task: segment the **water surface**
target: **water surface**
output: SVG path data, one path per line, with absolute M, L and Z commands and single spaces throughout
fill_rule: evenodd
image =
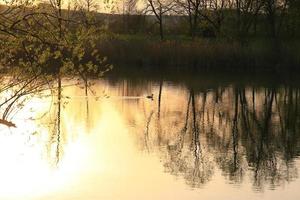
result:
M 300 146 L 299 87 L 289 84 L 275 84 L 219 82 L 201 80 L 185 81 L 113 79 L 92 81 L 93 85 L 88 89 L 88 97 L 85 96 L 85 89 L 69 80 L 64 80 L 63 97 L 61 102 L 62 110 L 58 109 L 57 95 L 46 90 L 23 101 L 19 100 L 10 119 L 17 127 L 0 126 L 0 178 L 0 199 L 43 199 L 47 200 L 58 199 L 70 200 L 103 199 L 265 199 L 300 199 L 298 171 L 300 166 Z M 2 101 L 11 92 L 2 93 Z

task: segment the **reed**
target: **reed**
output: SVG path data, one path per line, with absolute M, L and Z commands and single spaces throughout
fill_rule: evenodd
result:
M 278 43 L 274 41 L 262 40 L 255 40 L 251 41 L 246 44 L 241 44 L 240 42 L 225 40 L 214 40 L 204 39 L 192 40 L 179 38 L 160 41 L 159 39 L 140 36 L 123 36 L 103 37 L 96 46 L 104 55 L 108 57 L 110 62 L 115 66 L 115 70 L 127 70 L 128 68 L 150 70 L 169 70 L 186 71 L 184 70 L 205 71 L 217 70 L 226 71 L 275 71 L 300 70 L 300 43 L 295 41 L 291 42 L 287 41 Z

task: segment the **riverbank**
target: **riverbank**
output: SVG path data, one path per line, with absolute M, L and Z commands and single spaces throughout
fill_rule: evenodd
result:
M 101 53 L 115 66 L 114 70 L 125 71 L 129 69 L 152 71 L 170 70 L 183 71 L 213 71 L 211 70 L 240 72 L 249 71 L 267 71 L 265 72 L 300 70 L 300 41 L 273 41 L 265 39 L 256 40 L 252 40 L 244 44 L 232 40 L 202 39 L 192 40 L 185 38 L 172 38 L 162 41 L 156 38 L 151 38 L 144 36 L 113 35 L 109 37 L 105 37 L 99 42 L 97 46 Z

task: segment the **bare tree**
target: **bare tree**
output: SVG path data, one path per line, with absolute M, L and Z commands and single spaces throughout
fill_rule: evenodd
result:
M 96 0 L 81 0 L 78 2 L 87 12 L 96 11 L 99 7 L 99 2 Z
M 176 8 L 178 13 L 181 14 L 186 15 L 188 16 L 189 28 L 189 32 L 191 37 L 194 38 L 196 34 L 197 29 L 200 19 L 200 14 L 199 16 L 202 1 L 200 0 L 177 0 L 176 3 L 177 3 L 177 7 Z
M 265 0 L 264 6 L 264 10 L 266 14 L 267 20 L 269 24 L 270 30 L 270 34 L 272 38 L 276 38 L 279 33 L 281 29 L 283 18 L 285 17 L 287 10 L 289 2 L 289 0 Z
M 263 1 L 255 0 L 235 0 L 235 4 L 237 23 L 237 32 L 238 38 L 242 40 L 247 36 L 251 26 L 253 25 L 256 26 L 257 18 L 257 17 L 260 12 L 263 5 Z
M 225 18 L 225 15 L 224 10 L 232 7 L 231 0 L 208 0 L 209 6 L 209 10 L 212 10 L 213 20 L 214 22 L 215 20 L 215 27 L 217 34 L 219 34 L 221 33 L 221 29 Z
M 123 0 L 122 5 L 123 3 L 123 14 L 133 14 L 137 13 L 137 8 L 138 0 Z
M 147 0 L 147 5 L 145 9 L 145 12 L 146 14 L 150 12 L 150 13 L 154 14 L 155 17 L 158 24 L 159 24 L 159 27 L 160 37 L 162 41 L 164 38 L 164 31 L 163 24 L 164 26 L 163 16 L 171 12 L 175 6 L 175 4 L 173 1 L 169 0 Z
M 186 16 L 188 16 L 189 30 L 190 35 L 193 39 L 195 37 L 197 32 L 199 28 L 199 23 L 200 25 L 201 21 L 206 22 L 211 25 L 217 34 L 220 34 L 222 25 L 225 18 L 224 10 L 232 5 L 230 0 L 176 0 L 176 5 L 177 3 L 176 9 L 177 13 Z

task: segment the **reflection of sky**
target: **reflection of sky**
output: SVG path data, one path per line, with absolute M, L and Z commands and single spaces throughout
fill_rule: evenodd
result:
M 56 114 L 55 104 L 50 107 L 50 102 L 44 99 L 33 99 L 12 119 L 18 128 L 8 128 L 1 125 L 0 144 L 0 199 L 81 199 L 206 199 L 241 199 L 241 197 L 251 199 L 281 199 L 285 197 L 289 199 L 299 199 L 298 187 L 300 183 L 299 179 L 290 183 L 284 182 L 275 191 L 267 190 L 263 193 L 254 193 L 251 178 L 245 175 L 243 183 L 235 184 L 225 178 L 223 172 L 215 165 L 213 174 L 208 182 L 199 189 L 192 189 L 187 186 L 183 176 L 175 176 L 165 173 L 165 145 L 173 145 L 177 142 L 176 131 L 184 124 L 180 118 L 184 119 L 189 92 L 183 87 L 179 87 L 169 84 L 164 84 L 161 107 L 161 128 L 159 128 L 157 112 L 157 99 L 159 86 L 155 83 L 148 84 L 130 85 L 126 82 L 121 82 L 112 86 L 102 82 L 93 86 L 100 99 L 89 98 L 87 113 L 86 99 L 82 96 L 84 91 L 78 87 L 69 87 L 64 89 L 63 94 L 72 98 L 63 100 L 62 131 L 59 147 L 61 152 L 59 165 L 55 165 L 57 142 L 54 123 Z M 149 144 L 150 151 L 140 151 L 144 141 L 145 123 L 153 111 L 152 120 L 149 126 Z M 211 159 L 214 153 L 208 148 L 206 143 L 201 143 L 203 155 Z M 144 97 L 150 93 L 154 93 L 154 102 Z M 30 120 L 42 115 L 47 112 L 49 113 L 39 120 Z M 160 130 L 161 136 L 160 144 L 157 138 L 157 134 Z M 110 97 L 106 99 L 103 95 L 103 90 Z M 134 97 L 121 99 L 120 95 Z M 188 158 L 188 153 L 189 149 L 185 149 Z M 298 166 L 300 161 L 295 161 Z

